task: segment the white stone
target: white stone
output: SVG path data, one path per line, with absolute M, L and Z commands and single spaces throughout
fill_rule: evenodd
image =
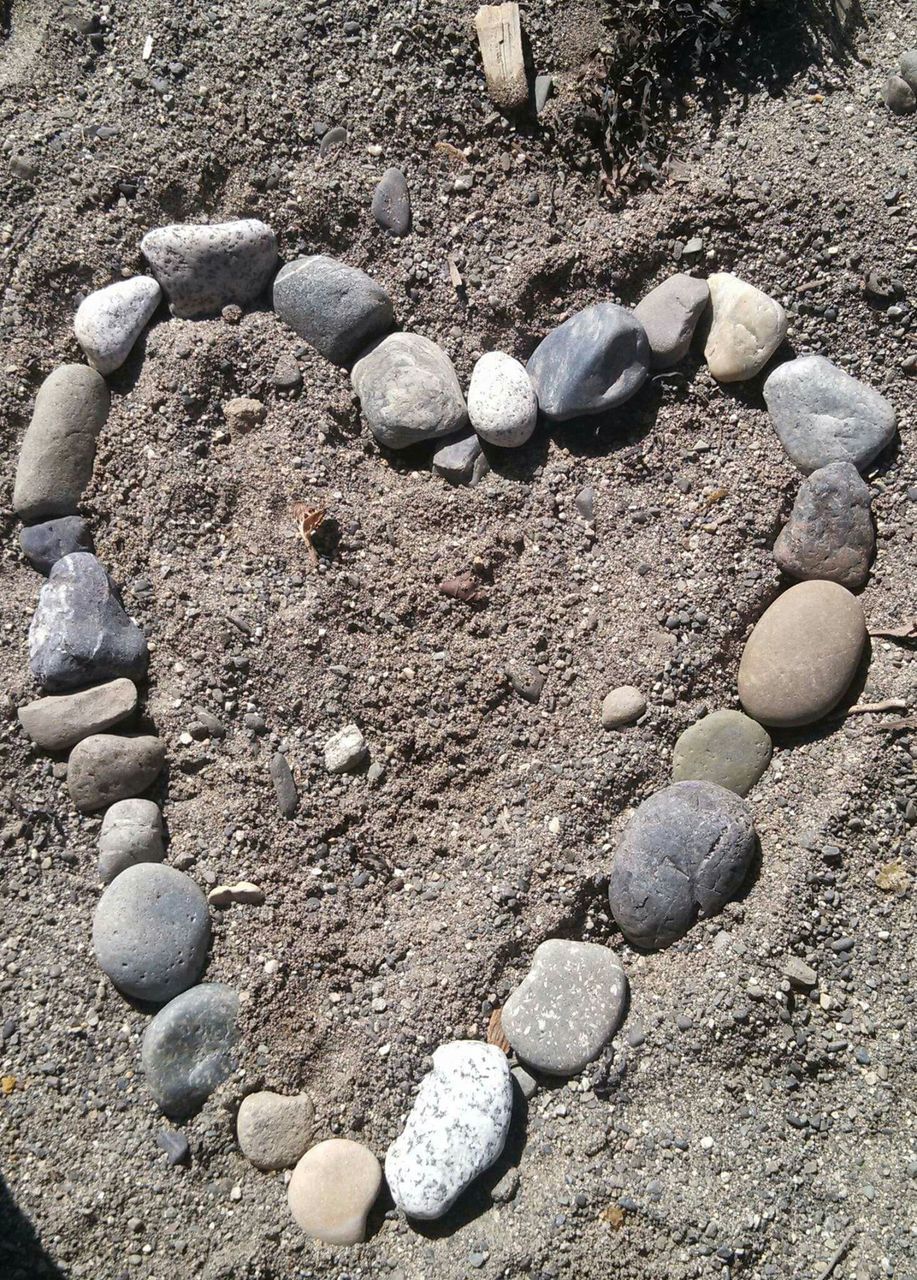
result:
M 89 295 L 78 308 L 74 322 L 74 333 L 90 365 L 103 375 L 112 372 L 124 363 L 138 338 L 155 311 L 162 297 L 160 285 L 150 276 L 137 276 L 130 279 L 114 283 Z
M 350 724 L 337 731 L 327 742 L 324 749 L 326 770 L 334 774 L 353 771 L 361 765 L 367 754 L 367 747 L 364 736 L 358 726 Z
M 616 728 L 633 723 L 643 715 L 647 708 L 646 698 L 638 688 L 627 684 L 613 689 L 605 696 L 602 706 L 602 723 L 605 728 Z
M 531 437 L 537 421 L 538 403 L 534 388 L 525 367 L 512 357 L 502 352 L 494 351 L 483 355 L 477 362 L 472 372 L 467 401 L 469 417 L 473 427 L 481 438 L 495 445 L 508 448 L 521 446 Z
M 704 353 L 710 372 L 720 382 L 731 382 L 749 379 L 758 374 L 783 341 L 787 332 L 787 316 L 782 306 L 760 290 L 730 273 L 716 273 L 708 278 L 711 300 L 712 316 Z

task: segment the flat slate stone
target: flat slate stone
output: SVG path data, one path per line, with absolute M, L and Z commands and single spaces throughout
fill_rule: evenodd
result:
M 140 335 L 157 308 L 163 294 L 157 281 L 148 276 L 137 276 L 130 279 L 116 282 L 89 295 L 79 306 L 74 321 L 74 333 L 91 366 L 104 375 L 116 370 L 125 362 Z
M 855 379 L 822 356 L 811 355 L 796 358 L 777 367 L 765 380 L 763 393 L 772 422 L 785 451 L 801 472 L 808 474 L 833 462 L 851 462 L 861 473 L 894 438 L 896 423 L 895 409 L 878 391 Z
M 738 671 L 738 695 L 747 713 L 764 725 L 786 728 L 816 723 L 835 708 L 849 688 L 861 660 L 867 636 L 864 612 L 857 598 L 837 583 L 818 580 L 799 583 L 785 591 L 765 612 L 753 630 L 743 652 Z
M 178 1119 L 192 1114 L 235 1069 L 234 1054 L 239 1000 L 235 992 L 225 985 L 214 983 L 195 986 L 172 999 L 151 1020 L 143 1037 L 141 1059 L 147 1086 L 160 1109 L 168 1116 Z
M 236 1127 L 239 1145 L 246 1158 L 256 1167 L 263 1170 L 292 1168 L 305 1153 L 312 1139 L 315 1109 L 311 1098 L 305 1093 L 288 1096 L 265 1090 L 246 1095 L 239 1108 Z
M 173 224 L 152 230 L 143 237 L 140 247 L 169 302 L 172 314 L 181 318 L 194 318 L 217 314 L 227 305 L 244 306 L 257 298 L 267 289 L 278 263 L 276 238 L 272 230 L 260 220 L 249 218 L 216 224 Z
M 475 433 L 471 432 L 452 441 L 448 441 L 439 447 L 434 454 L 432 462 L 433 473 L 455 484 L 469 483 L 474 476 L 476 462 L 482 455 L 481 441 Z
M 756 836 L 748 805 L 737 794 L 708 781 L 687 781 L 674 784 L 654 794 L 637 808 L 618 845 L 610 877 L 609 898 L 612 913 L 627 940 L 645 949 L 664 948 L 684 936 L 700 913 L 707 917 L 717 912 L 739 891 L 749 871 L 756 849 Z
M 612 303 L 600 303 L 581 311 L 547 334 L 529 359 L 527 367 L 541 410 L 547 418 L 558 421 L 600 413 L 623 403 L 636 393 L 648 376 L 650 361 L 649 343 L 642 326 L 631 311 Z
M 392 167 L 386 170 L 375 189 L 371 208 L 372 214 L 377 223 L 392 236 L 397 238 L 405 236 L 411 228 L 411 210 L 410 193 L 405 175 L 399 168 Z
M 354 390 L 360 399 L 363 411 L 373 433 L 382 445 L 395 449 L 456 433 L 468 423 L 466 405 L 452 362 L 442 349 L 424 336 L 408 333 L 394 333 L 383 339 L 354 365 L 351 376 Z
M 710 300 L 710 291 L 706 281 L 679 272 L 670 277 L 655 288 L 635 307 L 634 314 L 645 330 L 650 345 L 652 368 L 667 369 L 677 364 L 687 355 L 696 327 Z
M 153 736 L 125 737 L 107 734 L 95 734 L 81 740 L 73 749 L 68 760 L 67 783 L 71 799 L 81 812 L 90 812 L 138 795 L 149 788 L 161 772 L 165 759 L 165 749 L 162 740 Z
M 88 736 L 101 733 L 131 717 L 136 710 L 138 698 L 136 686 L 130 679 L 120 678 L 73 694 L 45 697 L 19 708 L 18 717 L 23 729 L 34 742 L 48 751 L 66 751 Z
M 291 817 L 296 813 L 298 806 L 298 796 L 294 778 L 288 762 L 281 753 L 275 753 L 271 760 L 270 771 L 279 809 L 283 816 Z
M 541 1071 L 555 1075 L 574 1075 L 595 1059 L 614 1034 L 623 1016 L 627 995 L 627 982 L 624 970 L 613 953 L 602 945 L 553 939 L 542 943 L 535 951 L 529 973 L 505 1003 L 501 1015 L 503 1031 L 519 1058 Z
M 730 273 L 715 273 L 708 278 L 711 303 L 711 317 L 704 354 L 711 373 L 719 382 L 731 382 L 749 379 L 759 374 L 785 338 L 788 325 L 786 313 L 780 304 L 760 290 Z
M 149 799 L 133 798 L 116 802 L 107 809 L 104 816 L 98 846 L 99 852 L 98 865 L 99 877 L 106 885 L 129 867 L 144 862 L 162 862 L 164 855 L 162 816 L 159 807 Z
M 288 1188 L 288 1202 L 293 1217 L 302 1230 L 312 1238 L 328 1244 L 344 1246 L 360 1243 L 365 1239 L 366 1218 L 381 1189 L 382 1171 L 378 1159 L 366 1146 L 348 1139 L 332 1138 L 319 1143 L 304 1154 L 293 1171 Z
M 81 516 L 64 516 L 23 528 L 20 532 L 20 545 L 30 564 L 39 572 L 47 576 L 55 563 L 64 556 L 76 552 L 92 552 L 92 539 L 88 524 Z
M 875 547 L 875 533 L 872 519 L 870 491 L 852 462 L 836 462 L 812 472 L 801 484 L 790 516 L 774 545 L 774 559 L 782 571 L 799 580 L 823 579 L 836 582 L 854 592 L 866 584 Z
M 468 393 L 468 414 L 473 428 L 482 439 L 503 448 L 518 448 L 531 437 L 537 423 L 538 403 L 534 388 L 525 367 L 506 353 L 495 351 L 484 354 L 476 363 L 472 372 Z
M 454 1041 L 440 1046 L 433 1054 L 433 1070 L 423 1079 L 403 1132 L 390 1147 L 385 1162 L 386 1177 L 395 1203 L 407 1216 L 428 1220 L 443 1216 L 469 1184 L 489 1168 L 502 1153 L 509 1129 L 512 1109 L 512 1081 L 506 1056 L 497 1046 L 474 1041 Z
M 146 861 L 126 868 L 105 889 L 95 911 L 92 936 L 97 964 L 121 992 L 140 1000 L 155 1003 L 168 1002 L 199 980 L 205 966 L 210 938 L 210 918 L 205 896 L 195 882 L 176 868 Z
M 363 271 L 324 255 L 314 255 L 300 258 L 284 266 L 275 279 L 273 289 L 273 309 L 283 321 L 327 359 L 339 365 L 348 365 L 375 340 L 389 332 L 394 322 L 394 305 L 383 287 Z
M 672 778 L 674 782 L 694 780 L 713 782 L 741 796 L 746 796 L 768 767 L 772 750 L 771 740 L 765 729 L 756 721 L 738 711 L 723 708 L 705 716 L 690 726 L 679 736 L 673 751 Z

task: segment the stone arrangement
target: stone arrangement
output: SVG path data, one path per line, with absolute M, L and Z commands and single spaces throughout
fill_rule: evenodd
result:
M 741 382 L 761 375 L 787 335 L 787 317 L 778 302 L 733 274 L 675 275 L 649 293 L 633 311 L 605 301 L 572 315 L 544 337 L 525 366 L 503 351 L 484 354 L 473 370 L 466 398 L 448 355 L 427 337 L 395 330 L 394 302 L 365 272 L 320 254 L 280 265 L 275 235 L 252 218 L 222 224 L 166 226 L 147 233 L 140 245 L 153 273 L 99 289 L 79 305 L 73 329 L 89 365 L 63 364 L 43 381 L 22 443 L 13 495 L 23 553 L 45 580 L 29 631 L 30 666 L 45 695 L 19 708 L 21 728 L 43 750 L 69 753 L 66 778 L 73 803 L 82 812 L 104 811 L 97 864 L 102 891 L 91 938 L 97 964 L 118 990 L 151 1013 L 140 1056 L 148 1090 L 164 1114 L 177 1120 L 191 1115 L 235 1069 L 238 996 L 223 984 L 202 983 L 211 938 L 209 905 L 259 899 L 255 885 L 220 886 L 207 897 L 186 874 L 166 864 L 161 808 L 145 796 L 164 768 L 165 745 L 155 734 L 130 732 L 148 662 L 148 643 L 119 600 L 78 511 L 111 402 L 105 376 L 124 364 L 164 297 L 176 317 L 195 318 L 249 305 L 270 289 L 276 314 L 327 359 L 348 369 L 371 433 L 390 450 L 441 439 L 432 469 L 454 484 L 481 479 L 488 466 L 483 446 L 517 449 L 531 437 L 539 417 L 556 423 L 605 412 L 630 400 L 654 370 L 667 370 L 684 358 L 703 322 L 705 358 L 715 379 Z M 741 657 L 737 693 L 744 711 L 720 708 L 688 728 L 675 743 L 671 784 L 639 805 L 622 834 L 610 872 L 609 907 L 624 938 L 637 948 L 664 949 L 739 893 L 760 850 L 747 797 L 770 764 L 770 729 L 789 729 L 822 721 L 845 697 L 861 663 L 868 632 L 855 594 L 866 582 L 875 545 L 869 490 L 861 475 L 893 438 L 896 415 L 885 398 L 820 356 L 801 356 L 776 366 L 763 380 L 763 395 L 778 438 L 803 477 L 793 510 L 774 547 L 775 563 L 794 582 L 755 624 Z M 437 1219 L 503 1154 L 517 1094 L 531 1095 L 538 1082 L 525 1068 L 554 1077 L 575 1075 L 604 1051 L 624 1018 L 629 984 L 614 951 L 598 944 L 551 938 L 536 949 L 528 972 L 502 1009 L 500 1042 L 456 1041 L 439 1046 L 402 1131 L 385 1156 L 385 1177 L 397 1208 L 413 1219 Z M 257 1169 L 290 1170 L 289 1209 L 304 1233 L 332 1245 L 361 1242 L 384 1176 L 378 1158 L 365 1145 L 340 1137 L 315 1143 L 312 1099 L 263 1091 L 245 1097 L 236 1116 L 239 1148 Z M 373 217 L 395 237 L 410 228 L 410 196 L 402 172 L 387 170 L 372 201 Z M 360 727 L 346 724 L 325 745 L 325 764 L 331 774 L 358 769 L 368 754 Z M 645 715 L 642 691 L 624 685 L 608 693 L 601 707 L 604 728 L 621 732 Z M 298 792 L 287 762 L 278 754 L 270 769 L 281 813 L 295 813 Z M 174 1161 L 188 1153 L 183 1135 L 165 1133 L 163 1147 Z M 502 1037 L 518 1061 L 512 1073 Z

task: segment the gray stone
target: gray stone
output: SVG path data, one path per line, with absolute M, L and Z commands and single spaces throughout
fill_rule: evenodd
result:
M 141 333 L 159 305 L 162 294 L 159 284 L 149 276 L 137 276 L 127 280 L 121 280 L 90 294 L 79 306 L 74 321 L 74 333 L 91 366 L 104 375 L 116 370 L 124 363 Z
M 472 426 L 482 439 L 503 448 L 514 448 L 526 443 L 531 436 L 537 423 L 538 403 L 534 388 L 526 370 L 516 359 L 502 352 L 495 351 L 484 354 L 476 363 L 472 372 L 468 393 L 468 413 Z
M 781 974 L 794 985 L 806 988 L 814 987 L 818 980 L 816 971 L 797 957 L 788 956 L 782 967 Z
M 141 241 L 141 249 L 167 298 L 174 317 L 195 318 L 219 313 L 225 306 L 233 304 L 243 306 L 253 301 L 265 291 L 276 269 L 278 259 L 276 239 L 272 230 L 259 220 L 249 218 L 211 225 L 173 224 L 150 231 Z
M 142 862 L 126 868 L 107 887 L 99 900 L 93 922 L 92 938 L 96 962 L 117 988 L 127 995 L 146 1002 L 165 1003 L 198 982 L 205 966 L 210 936 L 209 912 L 203 892 L 189 877 L 176 868 L 153 862 Z
M 400 169 L 393 167 L 386 170 L 376 187 L 373 196 L 371 209 L 373 217 L 380 226 L 394 237 L 403 237 L 409 232 L 411 223 L 411 208 L 410 195 L 406 177 Z
M 275 790 L 278 806 L 282 815 L 286 817 L 291 817 L 296 813 L 298 806 L 298 795 L 294 779 L 288 761 L 281 753 L 276 753 L 271 760 L 270 771 Z
M 836 462 L 814 471 L 801 483 L 790 517 L 774 544 L 774 559 L 783 572 L 799 580 L 824 579 L 836 582 L 854 592 L 866 584 L 875 547 L 875 535 L 871 512 L 871 497 L 869 489 L 852 463 Z
M 370 427 L 379 442 L 388 447 L 398 449 L 427 440 L 457 433 L 468 422 L 465 401 L 453 366 L 445 352 L 429 339 L 417 334 L 395 333 L 385 338 L 353 366 L 352 383 Z
M 901 56 L 899 62 L 899 71 L 900 75 L 917 95 L 917 49 L 912 49 L 904 52 Z
M 621 1023 L 627 996 L 627 981 L 622 967 L 609 948 L 596 944 L 553 939 L 542 943 L 535 951 L 529 973 L 505 1003 L 501 1016 L 503 1031 L 518 1057 L 538 1070 L 555 1075 L 574 1075 L 596 1058 Z
M 48 581 L 42 587 L 29 632 L 30 667 L 35 678 L 50 692 L 61 692 L 117 677 L 142 678 L 146 673 L 148 658 L 147 641 L 139 627 L 129 619 L 115 595 L 106 572 L 94 555 L 83 551 L 64 556 L 52 567 Z
M 734 793 L 710 782 L 689 781 L 672 784 L 643 802 L 632 817 L 618 845 L 610 879 L 609 896 L 611 910 L 626 939 L 645 949 L 664 948 L 685 935 L 699 914 L 709 916 L 719 911 L 741 888 L 755 855 L 756 835 L 747 803 Z
M 883 99 L 886 105 L 893 114 L 904 115 L 913 113 L 917 107 L 917 94 L 912 86 L 901 76 L 893 74 L 887 78 L 883 87 Z
M 363 271 L 324 255 L 300 258 L 284 266 L 273 283 L 273 309 L 283 321 L 327 359 L 339 365 L 347 365 L 373 342 L 391 329 L 394 322 L 394 306 L 385 289 Z
M 333 774 L 339 774 L 354 771 L 362 765 L 367 757 L 368 751 L 364 736 L 357 725 L 350 724 L 337 731 L 327 742 L 324 749 L 326 771 Z
M 647 706 L 646 698 L 640 690 L 633 686 L 625 685 L 611 690 L 605 697 L 602 704 L 602 724 L 607 729 L 617 728 L 635 722 L 646 712 Z
M 553 84 L 553 79 L 551 75 L 544 74 L 535 76 L 534 87 L 534 99 L 536 115 L 540 116 L 543 112 L 550 97 Z
M 168 1164 L 173 1167 L 187 1161 L 190 1156 L 190 1145 L 186 1136 L 182 1133 L 174 1131 L 164 1130 L 157 1135 L 157 1145 L 165 1152 Z
M 12 505 L 23 521 L 30 524 L 56 517 L 75 514 L 83 493 L 91 478 L 98 434 L 107 420 L 110 404 L 109 388 L 98 372 L 83 365 L 67 364 L 55 369 L 44 381 L 38 391 L 31 420 L 20 449 Z
M 539 703 L 545 684 L 545 675 L 535 667 L 525 662 L 517 661 L 510 664 L 506 669 L 506 675 L 516 693 L 526 701 L 535 704 Z
M 476 462 L 482 454 L 481 442 L 477 435 L 472 432 L 440 446 L 434 454 L 432 464 L 433 473 L 456 484 L 467 483 L 473 479 Z
M 715 783 L 741 796 L 746 796 L 768 767 L 772 749 L 770 737 L 759 723 L 738 711 L 722 709 L 705 716 L 687 728 L 676 741 L 673 753 L 672 778 L 674 782 L 697 780 Z
M 526 1101 L 530 1100 L 536 1092 L 538 1087 L 537 1082 L 532 1075 L 521 1066 L 517 1065 L 511 1069 L 511 1074 L 517 1085 L 523 1097 Z
M 892 405 L 879 392 L 855 379 L 822 356 L 812 355 L 796 358 L 777 367 L 765 380 L 763 393 L 772 422 L 784 448 L 799 470 L 807 474 L 836 461 L 851 462 L 861 473 L 891 441 L 895 433 L 896 417 Z
M 164 856 L 162 817 L 159 807 L 150 800 L 134 798 L 116 802 L 105 812 L 99 842 L 98 873 L 103 883 L 109 884 L 128 867 L 147 862 L 160 863 Z
M 147 1086 L 160 1109 L 171 1117 L 182 1118 L 192 1114 L 235 1069 L 234 1054 L 239 997 L 229 987 L 217 983 L 198 985 L 177 996 L 164 1006 L 149 1023 L 142 1041 L 141 1060 Z
M 247 1159 L 260 1170 L 291 1169 L 309 1148 L 314 1130 L 314 1103 L 306 1093 L 286 1097 L 268 1090 L 247 1094 L 240 1105 L 237 1117 L 237 1136 L 240 1148 Z
M 130 679 L 120 678 L 73 694 L 45 697 L 19 708 L 18 717 L 23 729 L 34 742 L 48 751 L 66 751 L 86 737 L 103 732 L 133 715 L 138 701 L 137 688 Z
M 55 563 L 64 556 L 76 552 L 92 552 L 92 537 L 86 521 L 81 516 L 64 516 L 24 528 L 20 532 L 20 546 L 33 568 L 47 576 Z
M 634 395 L 647 378 L 650 361 L 649 344 L 643 328 L 631 311 L 612 303 L 600 303 L 577 313 L 547 335 L 532 354 L 527 366 L 542 412 L 550 419 L 558 421 L 599 413 L 621 404 Z
M 749 379 L 759 374 L 785 338 L 788 325 L 786 313 L 781 305 L 760 290 L 730 273 L 715 273 L 708 278 L 711 308 L 704 354 L 712 376 L 722 383 Z
M 347 144 L 348 138 L 347 129 L 343 126 L 338 125 L 331 128 L 326 131 L 323 136 L 320 145 L 320 155 L 324 156 L 336 147 Z
M 636 307 L 634 314 L 645 330 L 650 346 L 652 368 L 667 369 L 679 363 L 687 354 L 698 322 L 709 303 L 710 293 L 707 282 L 682 273 L 670 277 L 646 295 Z
M 161 739 L 151 736 L 125 737 L 107 734 L 95 734 L 81 740 L 73 749 L 68 760 L 67 783 L 71 798 L 79 810 L 89 812 L 103 808 L 120 800 L 135 797 L 150 787 L 161 771 L 165 758 L 165 748 Z

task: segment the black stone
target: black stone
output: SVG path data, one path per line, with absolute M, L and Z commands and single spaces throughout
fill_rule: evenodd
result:
M 73 515 L 61 517 L 24 528 L 20 533 L 20 544 L 24 554 L 34 569 L 47 576 L 54 564 L 64 556 L 76 552 L 92 552 L 92 539 L 88 524 L 82 517 Z

